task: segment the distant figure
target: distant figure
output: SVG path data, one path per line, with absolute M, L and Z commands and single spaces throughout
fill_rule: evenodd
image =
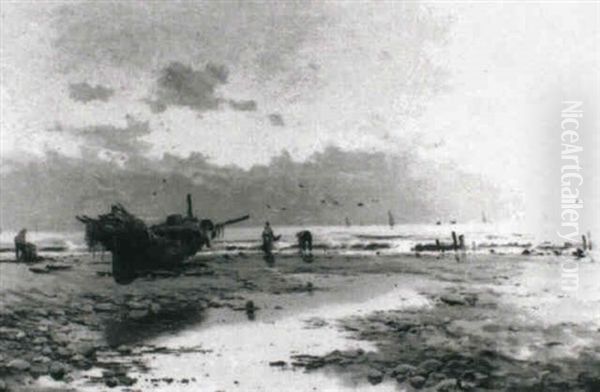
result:
M 16 255 L 16 259 L 19 260 L 26 251 L 26 239 L 27 229 L 23 228 L 23 229 L 19 231 L 17 235 L 14 238 L 15 251 Z
M 301 255 L 306 256 L 312 256 L 312 233 L 308 230 L 304 230 L 296 233 L 296 235 Z
M 265 224 L 262 234 L 262 248 L 265 253 L 265 254 L 270 255 L 272 252 L 273 246 L 273 242 L 276 240 L 272 229 L 268 220 Z
M 37 256 L 36 249 L 35 245 L 26 241 L 27 230 L 24 228 L 15 236 L 14 240 L 16 257 L 17 261 L 21 261 L 30 262 L 36 261 Z
M 388 211 L 388 221 L 390 228 L 393 228 L 395 223 L 394 217 L 391 211 L 389 209 Z

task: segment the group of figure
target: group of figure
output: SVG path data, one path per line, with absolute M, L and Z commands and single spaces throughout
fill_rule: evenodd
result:
M 266 222 L 262 233 L 262 249 L 265 255 L 265 259 L 269 265 L 274 263 L 273 249 L 274 243 L 281 238 L 281 235 L 275 235 L 271 227 L 269 222 Z M 305 261 L 308 261 L 312 259 L 312 233 L 308 230 L 303 230 L 296 233 L 296 236 L 298 243 L 299 250 Z

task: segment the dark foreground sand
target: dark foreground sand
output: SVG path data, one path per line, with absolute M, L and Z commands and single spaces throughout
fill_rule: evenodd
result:
M 572 294 L 561 290 L 561 258 L 546 256 L 469 255 L 459 264 L 451 257 L 318 256 L 309 264 L 294 256 L 279 256 L 274 267 L 267 267 L 259 255 L 214 256 L 200 255 L 187 263 L 179 276 L 159 271 L 125 286 L 116 285 L 108 274 L 110 264 L 88 254 L 65 256 L 35 265 L 41 269 L 35 274 L 25 265 L 5 262 L 0 264 L 0 367 L 0 390 L 172 390 L 280 390 L 287 377 L 287 390 L 381 390 L 600 391 L 600 264 L 585 260 L 579 263 L 579 290 Z M 311 338 L 322 332 L 343 334 L 344 339 L 318 342 L 321 352 L 315 355 Z M 231 363 L 238 369 L 225 374 L 214 364 Z M 274 336 L 271 343 L 263 334 L 283 335 L 281 328 L 289 329 L 287 337 Z M 42 273 L 46 265 L 71 267 Z M 178 344 L 157 344 L 170 339 Z M 264 326 L 254 332 L 252 325 Z

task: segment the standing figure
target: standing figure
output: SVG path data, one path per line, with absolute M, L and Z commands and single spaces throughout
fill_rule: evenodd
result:
M 35 261 L 37 257 L 35 245 L 26 241 L 27 229 L 24 228 L 18 232 L 18 233 L 14 238 L 15 249 L 15 253 L 17 261 L 21 261 L 30 262 Z
M 15 251 L 16 255 L 16 259 L 19 260 L 25 254 L 26 250 L 26 239 L 27 229 L 23 228 L 23 229 L 18 232 L 18 233 L 14 238 Z
M 302 230 L 304 231 L 297 232 L 296 235 L 298 242 L 299 249 L 302 256 L 312 256 L 312 233 L 308 230 Z
M 273 244 L 274 240 L 275 242 L 275 237 L 272 229 L 268 220 L 265 224 L 262 234 L 262 248 L 264 252 L 268 255 L 272 254 Z
M 280 236 L 275 236 L 268 220 L 265 224 L 262 234 L 262 248 L 265 254 L 264 258 L 268 266 L 273 266 L 275 262 L 275 258 L 272 252 L 273 246 L 274 241 L 278 240 Z

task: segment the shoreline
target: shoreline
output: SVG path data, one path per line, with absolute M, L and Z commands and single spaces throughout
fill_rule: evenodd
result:
M 229 331 L 254 331 L 252 325 L 284 322 L 300 336 L 328 336 L 339 343 L 319 352 L 308 347 L 284 354 L 292 345 L 285 337 L 276 345 L 280 356 L 260 359 L 260 372 L 292 372 L 300 384 L 322 379 L 323 369 L 340 389 L 432 388 L 441 383 L 458 385 L 467 365 L 477 370 L 492 387 L 505 377 L 490 367 L 478 367 L 461 356 L 451 370 L 435 369 L 434 360 L 444 363 L 463 348 L 459 342 L 467 337 L 489 347 L 490 338 L 501 342 L 490 361 L 520 383 L 542 382 L 545 367 L 526 366 L 528 374 L 506 366 L 507 357 L 527 363 L 544 358 L 557 358 L 575 348 L 587 356 L 570 361 L 569 366 L 582 381 L 569 378 L 569 385 L 577 390 L 582 382 L 597 382 L 584 363 L 600 364 L 600 349 L 589 342 L 590 348 L 576 347 L 576 339 L 599 339 L 600 319 L 566 321 L 559 318 L 556 304 L 567 303 L 549 282 L 528 282 L 528 276 L 549 275 L 557 266 L 551 258 L 491 255 L 468 255 L 467 262 L 457 263 L 450 254 L 440 260 L 426 255 L 419 257 L 335 256 L 319 257 L 307 264 L 297 256 L 280 256 L 273 269 L 266 267 L 264 261 L 254 256 L 200 255 L 185 263 L 181 276 L 142 278 L 127 286 L 118 286 L 105 274 L 111 264 L 92 260 L 91 255 L 62 257 L 59 262 L 73 268 L 39 275 L 31 274 L 24 265 L 0 263 L 3 274 L 22 281 L 2 290 L 2 340 L 4 357 L 0 358 L 0 371 L 8 380 L 9 390 L 20 390 L 15 382 L 28 382 L 27 390 L 42 390 L 48 387 L 68 388 L 74 384 L 90 390 L 109 386 L 167 391 L 177 387 L 223 386 L 216 377 L 199 378 L 200 366 L 176 377 L 161 373 L 161 363 L 153 363 L 152 356 L 169 359 L 232 357 L 227 347 L 245 348 L 225 341 L 220 349 L 196 345 L 175 347 L 180 335 L 201 336 L 208 332 L 215 342 Z M 386 298 L 413 287 L 403 297 L 425 299 L 428 305 L 407 308 Z M 540 340 L 543 349 L 532 347 L 529 358 L 521 358 L 511 342 L 526 339 Z M 600 316 L 600 286 L 583 287 L 590 292 L 583 304 Z M 587 277 L 599 276 L 598 263 L 583 263 Z M 241 371 L 238 384 L 254 390 Z M 268 391 L 277 378 L 260 380 Z M 357 313 L 356 308 L 371 300 L 366 313 Z M 10 361 L 20 358 L 28 363 L 27 369 Z M 469 348 L 469 358 L 481 358 Z M 347 340 L 361 343 L 348 348 Z M 494 322 L 481 323 L 483 315 Z M 572 331 L 561 334 L 556 331 L 567 328 Z M 412 347 L 409 352 L 398 347 Z M 547 315 L 557 313 L 554 320 Z M 424 366 L 435 370 L 420 370 Z

